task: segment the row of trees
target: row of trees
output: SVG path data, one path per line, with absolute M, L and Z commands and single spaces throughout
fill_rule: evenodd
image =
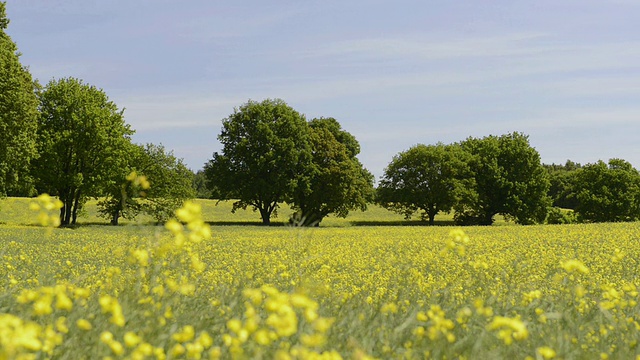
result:
M 632 221 L 640 218 L 640 175 L 628 162 L 617 159 L 583 166 L 569 161 L 563 166 L 541 164 L 539 153 L 530 145 L 527 135 L 519 133 L 468 139 L 454 144 L 417 145 L 396 155 L 389 164 L 374 192 L 372 176 L 356 158 L 360 148 L 356 138 L 342 129 L 337 120 L 330 118 L 313 119 L 309 121 L 281 100 L 266 100 L 262 102 L 249 101 L 224 120 L 219 139 L 223 146 L 205 166 L 204 172 L 198 175 L 200 192 L 205 184 L 208 189 L 207 197 L 236 200 L 233 210 L 250 207 L 260 212 L 264 224 L 269 224 L 280 203 L 286 202 L 297 211 L 291 220 L 302 225 L 317 225 L 331 213 L 344 217 L 353 209 L 366 209 L 367 202 L 375 202 L 408 218 L 417 213 L 432 224 L 438 212 L 453 212 L 456 223 L 466 225 L 491 225 L 498 214 L 519 224 L 566 222 L 577 220 L 588 222 L 609 221 Z M 578 216 L 574 220 L 564 209 L 573 209 Z
M 577 215 L 577 220 L 570 217 L 558 217 L 557 222 L 570 222 L 574 220 L 589 222 L 607 222 L 634 221 L 640 219 L 640 172 L 634 168 L 629 162 L 621 159 L 610 159 L 607 163 L 601 161 L 583 166 L 568 160 L 565 165 L 545 165 L 549 174 L 551 184 L 549 194 L 554 206 L 574 210 Z
M 529 144 L 527 136 L 517 133 L 500 136 L 490 136 L 480 139 L 470 138 L 457 144 L 417 145 L 395 156 L 387 168 L 377 190 L 377 201 L 388 209 L 403 214 L 408 218 L 418 212 L 433 225 L 436 213 L 453 211 L 455 221 L 460 224 L 491 224 L 495 215 L 500 214 L 521 224 L 541 223 L 545 220 L 550 223 L 589 222 L 615 222 L 640 220 L 640 173 L 627 161 L 620 159 L 612 159 L 607 163 L 602 161 L 584 166 L 568 160 L 565 165 L 541 165 L 539 154 Z
M 454 219 L 461 224 L 472 224 L 489 225 L 493 223 L 495 215 L 500 214 L 521 224 L 541 223 L 545 220 L 547 212 L 547 192 L 549 185 L 547 174 L 541 164 L 539 155 L 535 149 L 530 146 L 527 136 L 519 133 L 513 133 L 508 135 L 480 138 L 471 138 L 456 144 L 417 145 L 395 156 L 386 169 L 377 191 L 377 200 L 383 206 L 404 215 L 408 218 L 417 212 L 421 212 L 423 219 L 428 219 L 433 225 L 435 215 L 441 212 L 455 211 Z
M 194 196 L 191 171 L 181 161 L 161 146 L 150 144 L 142 145 L 132 143 L 131 136 L 134 132 L 124 120 L 123 113 L 102 90 L 74 78 L 53 79 L 44 87 L 32 78 L 27 68 L 21 65 L 16 45 L 5 32 L 9 22 L 5 13 L 5 3 L 0 2 L 0 195 L 29 195 L 46 192 L 59 197 L 63 204 L 60 214 L 61 225 L 75 224 L 78 214 L 89 197 L 101 198 L 99 212 L 113 224 L 117 224 L 120 218 L 133 218 L 141 211 L 151 214 L 159 221 L 166 220 L 184 199 Z M 140 179 L 151 183 L 152 187 L 143 193 L 139 187 Z
M 20 63 L 16 45 L 5 32 L 9 22 L 5 14 L 5 4 L 0 1 L 0 195 L 29 195 L 45 192 L 58 196 L 64 204 L 59 216 L 63 225 L 74 224 L 85 201 L 91 197 L 99 198 L 99 213 L 116 225 L 120 218 L 134 219 L 140 212 L 151 214 L 159 221 L 166 220 L 182 202 L 198 193 L 208 197 L 235 200 L 233 211 L 250 207 L 260 212 L 263 223 L 268 224 L 282 202 L 297 210 L 291 220 L 300 225 L 318 225 L 329 213 L 344 217 L 352 210 L 365 208 L 374 201 L 409 218 L 417 212 L 432 224 L 437 213 L 453 211 L 456 223 L 491 225 L 496 214 L 500 214 L 521 224 L 539 223 L 544 221 L 563 222 L 572 221 L 559 207 L 573 209 L 580 221 L 632 221 L 640 218 L 640 174 L 628 162 L 618 159 L 583 166 L 569 161 L 564 165 L 542 165 L 537 151 L 530 146 L 527 135 L 518 133 L 467 139 L 456 144 L 417 145 L 395 156 L 386 169 L 376 192 L 373 187 L 373 177 L 357 159 L 361 146 L 334 118 L 307 119 L 281 100 L 249 101 L 224 120 L 219 139 L 223 146 L 196 176 L 177 158 L 161 146 L 133 144 L 131 137 L 134 132 L 124 120 L 123 112 L 99 89 L 74 78 L 62 78 L 41 86 Z M 151 181 L 151 188 L 140 186 Z

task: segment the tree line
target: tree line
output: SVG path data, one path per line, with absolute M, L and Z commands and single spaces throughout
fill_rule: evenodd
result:
M 5 14 L 5 3 L 0 3 L 0 195 L 29 196 L 45 192 L 59 197 L 63 204 L 60 214 L 61 225 L 73 225 L 88 198 L 99 198 L 99 213 L 116 226 L 120 218 L 133 219 L 140 213 L 150 214 L 158 221 L 165 221 L 185 199 L 197 196 L 234 201 L 233 210 L 252 208 L 259 212 L 264 224 L 269 224 L 283 202 L 288 204 L 296 211 L 289 221 L 302 226 L 318 226 L 329 214 L 344 217 L 352 210 L 364 210 L 373 202 L 409 218 L 417 214 L 433 225 L 436 214 L 453 212 L 455 222 L 464 225 L 491 225 L 498 214 L 519 224 L 615 221 L 634 221 L 640 219 L 640 173 L 625 161 L 617 158 L 583 166 L 569 161 L 563 165 L 544 165 L 525 134 L 518 133 L 467 139 L 453 144 L 415 145 L 393 157 L 375 189 L 373 175 L 358 161 L 359 143 L 336 119 L 329 117 L 308 119 L 280 99 L 246 102 L 222 121 L 222 129 L 218 137 L 222 146 L 196 175 L 161 145 L 132 143 L 133 130 L 124 120 L 124 112 L 100 89 L 75 78 L 54 79 L 43 86 L 33 80 L 27 68 L 21 65 L 17 46 L 5 32 L 9 22 Z
M 264 224 L 269 224 L 280 203 L 287 203 L 296 211 L 291 221 L 305 225 L 318 225 L 329 213 L 344 217 L 353 209 L 365 209 L 368 203 L 376 203 L 409 219 L 416 214 L 433 225 L 436 214 L 454 212 L 454 221 L 461 225 L 491 225 L 498 214 L 519 224 L 618 221 L 634 221 L 640 219 L 640 173 L 624 160 L 618 159 L 583 166 L 569 161 L 563 166 L 542 164 L 539 153 L 531 146 L 527 134 L 515 133 L 479 138 L 470 137 L 454 144 L 416 145 L 394 156 L 374 190 L 372 176 L 357 159 L 360 147 L 354 136 L 343 130 L 336 119 L 326 118 L 307 120 L 283 101 L 267 99 L 261 102 L 249 101 L 224 120 L 219 139 L 223 146 L 204 167 L 201 183 L 209 190 L 209 197 L 235 200 L 234 209 L 251 207 L 260 212 Z
M 142 211 L 160 221 L 165 221 L 184 200 L 193 196 L 192 173 L 181 161 L 161 145 L 132 143 L 131 136 L 135 131 L 124 121 L 123 110 L 110 100 L 103 90 L 72 77 L 52 80 L 43 86 L 33 80 L 27 68 L 21 64 L 17 47 L 5 31 L 9 25 L 4 2 L 0 2 L 0 195 L 27 196 L 45 192 L 58 197 L 63 203 L 60 213 L 61 225 L 74 225 L 87 199 L 92 197 L 102 199 L 98 204 L 100 214 L 116 225 L 120 218 L 133 219 Z M 141 183 L 153 185 L 147 189 L 141 187 Z

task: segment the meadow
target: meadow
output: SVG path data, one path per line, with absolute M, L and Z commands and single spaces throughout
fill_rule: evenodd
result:
M 38 225 L 43 219 L 39 213 L 55 216 L 55 210 L 32 210 L 27 199 L 4 199 L 0 207 L 0 359 L 25 358 L 233 359 L 480 359 L 503 358 L 526 359 L 639 359 L 640 309 L 638 302 L 638 279 L 640 227 L 637 223 L 521 226 L 512 225 L 484 227 L 424 226 L 375 207 L 364 213 L 355 213 L 346 219 L 327 218 L 319 228 L 306 229 L 287 226 L 249 226 L 260 221 L 258 215 L 250 211 L 229 214 L 230 205 L 201 200 L 187 205 L 176 214 L 179 219 L 158 227 L 143 218 L 119 227 L 106 226 L 88 204 L 81 226 L 71 229 L 55 229 Z M 287 209 L 281 209 L 280 222 L 287 218 Z M 441 224 L 451 224 L 446 215 L 440 218 Z

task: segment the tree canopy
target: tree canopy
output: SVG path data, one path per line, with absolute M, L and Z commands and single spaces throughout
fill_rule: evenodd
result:
M 195 191 L 193 187 L 193 173 L 184 163 L 182 159 L 176 157 L 172 151 L 168 151 L 163 145 L 157 145 L 149 143 L 141 146 L 143 156 L 140 162 L 134 163 L 132 168 L 140 174 L 145 175 L 150 184 L 149 188 L 146 192 L 146 196 L 141 205 L 142 211 L 153 217 L 159 223 L 164 222 L 173 216 L 174 212 L 187 200 L 195 197 Z
M 234 209 L 245 209 L 250 206 L 259 211 L 264 224 L 269 224 L 272 216 L 281 202 L 286 201 L 295 188 L 298 181 L 311 161 L 311 150 L 308 139 L 309 133 L 304 116 L 279 99 L 268 99 L 261 102 L 250 101 L 235 109 L 233 114 L 222 121 L 222 130 L 218 137 L 223 147 L 221 153 L 215 152 L 212 159 L 204 167 L 210 185 L 219 195 L 221 199 L 235 199 Z
M 135 219 L 140 212 L 150 215 L 158 222 L 164 222 L 173 216 L 174 211 L 180 207 L 184 201 L 194 197 L 195 193 L 193 186 L 193 174 L 184 164 L 182 159 L 176 158 L 172 152 L 166 150 L 163 145 L 143 144 L 131 144 L 126 156 L 127 162 L 120 170 L 117 177 L 110 181 L 98 205 L 99 211 L 102 216 L 110 220 L 112 225 L 117 225 L 120 217 L 130 220 Z
M 588 222 L 607 222 L 634 221 L 640 219 L 640 173 L 627 161 L 620 159 L 612 159 L 607 163 L 600 161 L 592 164 L 588 164 L 576 172 L 576 178 L 575 195 L 578 202 L 575 210 L 580 220 Z
M 38 117 L 38 100 L 35 94 L 35 84 L 27 68 L 20 63 L 20 56 L 16 45 L 5 31 L 10 23 L 6 15 L 4 2 L 0 2 L 0 196 L 10 193 L 21 193 L 26 192 L 21 188 L 28 184 L 29 167 L 30 161 L 37 156 L 36 143 L 36 133 Z
M 40 114 L 38 130 L 38 142 L 39 158 L 34 162 L 33 170 L 40 191 L 57 195 L 64 204 L 60 214 L 61 225 L 75 224 L 78 211 L 87 197 L 101 195 L 106 180 L 116 178 L 124 164 L 130 137 L 134 133 L 124 121 L 123 114 L 102 90 L 74 78 L 51 80 L 39 94 L 40 106 Z
M 343 129 L 335 118 L 320 118 L 309 121 L 309 136 L 312 158 L 303 175 L 298 181 L 291 197 L 288 201 L 297 211 L 293 220 L 296 224 L 307 226 L 312 225 L 318 226 L 324 217 L 332 213 L 340 217 L 346 217 L 350 211 L 355 209 L 366 210 L 367 204 L 373 197 L 373 175 L 364 168 L 356 156 L 360 151 L 359 145 L 354 136 Z
M 473 183 L 462 196 L 460 201 L 456 206 L 456 219 L 463 223 L 476 223 L 484 225 L 489 225 L 493 223 L 495 214 L 500 214 L 512 219 L 521 224 L 529 224 L 539 222 L 543 222 L 546 216 L 548 203 L 547 193 L 549 186 L 547 174 L 541 163 L 539 154 L 529 143 L 528 136 L 520 133 L 513 133 L 500 136 L 490 136 L 482 138 L 469 138 L 461 143 L 462 148 L 470 154 L 469 166 L 472 175 Z
M 426 145 L 420 144 L 396 155 L 386 169 L 377 189 L 377 202 L 387 209 L 403 214 L 406 218 L 410 218 L 415 212 L 422 211 L 422 219 L 428 219 L 430 224 L 433 225 L 436 214 L 442 211 L 447 212 L 457 203 L 467 168 L 465 161 L 465 154 L 458 145 L 446 145 L 439 143 L 435 145 Z
M 577 170 L 581 168 L 580 164 L 569 160 L 568 159 L 564 165 L 558 165 L 554 164 L 548 165 L 544 165 L 549 175 L 550 185 L 548 193 L 553 205 L 560 208 L 573 209 L 577 206 L 577 201 L 574 192 Z

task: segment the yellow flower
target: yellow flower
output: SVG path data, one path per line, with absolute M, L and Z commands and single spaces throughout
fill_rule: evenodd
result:
M 569 260 L 561 263 L 561 267 L 570 273 L 575 272 L 577 272 L 583 274 L 588 274 L 589 270 L 583 263 L 578 260 L 573 259 L 575 260 Z
M 92 329 L 92 325 L 91 324 L 88 320 L 84 319 L 78 319 L 76 323 L 77 327 L 83 330 L 87 331 Z
M 180 332 L 173 334 L 172 338 L 176 341 L 182 343 L 190 341 L 195 338 L 194 337 L 195 331 L 193 326 L 189 325 L 185 325 Z
M 57 331 L 58 331 L 65 334 L 69 332 L 69 330 L 67 326 L 67 321 L 66 317 L 62 316 L 63 317 L 59 317 L 56 321 L 56 327 Z
M 506 345 L 510 345 L 514 340 L 523 340 L 527 338 L 529 334 L 527 329 L 524 323 L 518 318 L 509 318 L 507 317 L 497 316 L 493 318 L 491 323 L 487 325 L 487 330 L 498 330 L 498 337 L 502 339 Z
M 227 322 L 227 328 L 234 332 L 235 333 L 239 333 L 242 327 L 242 324 L 240 320 L 234 319 L 232 319 Z
M 125 345 L 130 348 L 132 348 L 138 345 L 142 340 L 138 335 L 133 332 L 130 331 L 125 333 L 124 338 Z
M 47 315 L 52 313 L 53 311 L 51 304 L 52 306 L 53 299 L 51 295 L 47 294 L 40 297 L 35 301 L 33 305 L 34 313 L 37 315 Z
M 56 309 L 69 311 L 73 308 L 73 304 L 71 300 L 66 294 L 63 290 L 62 292 L 57 292 L 56 297 Z
M 186 350 L 184 346 L 180 344 L 175 344 L 170 351 L 170 355 L 174 357 L 178 357 L 182 355 L 186 352 Z
M 552 348 L 545 346 L 541 347 L 539 347 L 536 349 L 537 353 L 545 359 L 551 359 L 555 357 L 556 357 L 556 353 Z
M 320 334 L 313 334 L 311 335 L 307 334 L 303 334 L 301 337 L 301 341 L 305 346 L 310 347 L 318 347 L 322 346 L 326 344 L 326 338 L 324 335 Z

